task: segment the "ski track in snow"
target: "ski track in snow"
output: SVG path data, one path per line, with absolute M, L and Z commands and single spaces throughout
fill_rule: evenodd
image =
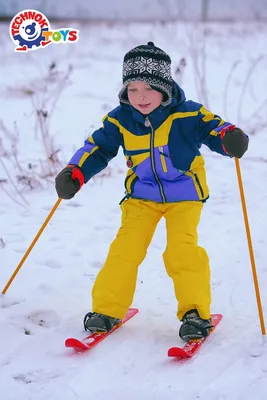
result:
M 172 284 L 165 271 L 162 259 L 166 238 L 164 220 L 160 223 L 139 273 L 134 305 L 141 311 L 123 327 L 90 352 L 75 354 L 63 347 L 66 337 L 84 338 L 82 318 L 91 308 L 90 292 L 96 276 L 102 266 L 110 244 L 120 224 L 120 210 L 118 204 L 123 196 L 124 173 L 114 173 L 111 178 L 90 183 L 72 200 L 61 204 L 5 296 L 0 296 L 0 400 L 70 400 L 107 397 L 111 400 L 163 400 L 169 397 L 186 400 L 251 400 L 267 400 L 267 345 L 261 343 L 261 335 L 234 162 L 204 149 L 211 198 L 205 205 L 199 229 L 200 244 L 207 248 L 211 263 L 213 296 L 212 311 L 222 313 L 225 317 L 194 359 L 181 362 L 167 358 L 167 348 L 181 344 L 178 334 L 179 322 L 175 319 L 176 305 Z M 63 151 L 71 157 L 73 147 L 81 146 L 90 123 L 99 126 L 103 113 L 101 107 L 114 106 L 118 89 L 122 55 L 131 47 L 149 37 L 173 54 L 175 60 L 188 53 L 187 42 L 180 39 L 175 43 L 171 41 L 172 30 L 152 33 L 151 27 L 144 25 L 127 40 L 121 40 L 121 28 L 101 27 L 95 32 L 89 28 L 90 43 L 84 40 L 70 53 L 66 47 L 40 53 L 40 60 L 48 65 L 52 59 L 71 59 L 76 69 L 71 87 L 64 96 L 55 115 L 54 127 L 58 134 L 56 140 L 66 143 Z M 19 207 L 1 192 L 0 225 L 4 246 L 0 248 L 1 265 L 0 284 L 5 285 L 56 201 L 55 190 L 51 188 L 24 194 L 30 204 L 25 208 Z M 266 239 L 267 214 L 266 210 L 267 188 L 262 182 L 266 182 L 266 136 L 263 131 L 251 137 L 250 150 L 240 163 L 242 172 L 263 305 L 266 309 L 267 296 Z M 225 78 L 235 59 L 247 60 L 252 48 L 256 58 L 261 53 L 266 31 L 245 27 L 246 41 L 230 30 L 232 48 L 222 46 L 229 43 L 226 32 L 222 37 L 221 26 L 212 28 L 216 33 L 207 50 L 209 71 L 216 70 L 209 78 L 213 110 L 221 109 L 223 87 L 217 79 L 220 72 Z M 0 43 L 6 56 L 1 65 L 0 90 L 23 81 L 24 70 L 26 83 L 35 57 L 31 55 L 21 61 L 21 75 L 17 65 L 18 56 L 8 44 Z M 31 110 L 26 100 L 9 97 L 6 102 L 0 92 L 6 123 L 13 124 L 15 108 L 27 140 L 21 144 L 23 155 L 27 158 L 35 143 L 28 133 L 28 122 L 20 109 Z M 110 72 L 107 76 L 103 60 L 97 57 L 99 45 L 108 47 L 104 59 L 110 62 Z M 239 101 L 240 82 L 235 78 L 236 89 L 229 100 L 228 108 L 232 111 L 234 103 Z M 193 83 L 189 72 L 184 78 L 185 90 L 194 94 Z M 125 170 L 125 161 L 121 153 L 111 164 Z M 266 77 L 260 69 L 259 78 L 263 89 Z M 95 82 L 90 81 L 87 94 L 86 80 L 89 75 L 95 77 Z M 7 24 L 0 24 L 0 38 L 7 28 Z M 100 95 L 85 101 L 88 92 Z M 253 90 L 261 90 L 259 82 L 255 81 Z M 177 48 L 181 49 L 178 57 L 174 54 Z M 218 45 L 223 52 L 224 58 L 218 52 Z M 33 77 L 37 71 L 32 67 Z M 65 110 L 62 104 L 67 99 Z

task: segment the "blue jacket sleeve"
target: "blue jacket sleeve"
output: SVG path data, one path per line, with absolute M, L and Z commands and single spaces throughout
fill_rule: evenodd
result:
M 85 183 L 95 175 L 105 168 L 108 164 L 109 161 L 117 155 L 119 148 L 122 143 L 122 139 L 120 131 L 116 124 L 117 120 L 114 118 L 109 117 L 108 113 L 103 119 L 103 127 L 93 132 L 89 138 L 85 140 L 83 148 L 81 148 L 74 154 L 69 163 L 80 167 L 84 175 Z
M 226 156 L 229 156 L 224 150 L 222 143 L 222 140 L 220 135 L 222 130 L 227 127 L 233 126 L 234 125 L 223 120 L 218 116 L 205 109 L 202 105 L 199 110 L 199 129 L 198 131 L 200 144 L 204 144 L 208 146 L 210 150 Z

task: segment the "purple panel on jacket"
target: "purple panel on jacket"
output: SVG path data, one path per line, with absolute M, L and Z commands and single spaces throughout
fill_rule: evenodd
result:
M 79 165 L 79 163 L 82 157 L 85 153 L 86 152 L 90 153 L 95 146 L 96 148 L 96 145 L 88 142 L 84 145 L 84 147 L 79 149 L 73 156 L 69 162 L 69 164 L 72 164 Z
M 158 184 L 152 185 L 152 183 L 145 183 L 138 180 L 135 184 L 132 196 L 133 198 L 137 198 L 149 200 L 157 202 L 162 202 L 162 197 L 161 197 L 159 188 Z
M 174 168 L 168 155 L 169 155 L 168 147 L 164 146 L 160 151 L 157 147 L 154 151 L 155 159 L 155 166 L 157 174 L 163 188 L 166 199 L 169 202 L 173 202 L 191 200 L 200 200 L 192 178 Z M 137 198 L 142 198 L 153 201 L 162 202 L 162 198 L 160 193 L 159 186 L 155 178 L 151 165 L 151 160 L 149 157 L 135 168 L 135 172 L 139 179 L 135 182 L 132 195 Z M 164 170 L 161 156 L 164 157 L 166 168 L 166 173 Z M 165 154 L 160 154 L 160 152 Z
M 147 159 L 142 162 L 135 168 L 135 172 L 141 182 L 147 183 L 147 182 L 152 184 L 153 185 L 157 185 L 152 169 L 151 163 L 151 159 L 149 156 Z
M 170 158 L 168 146 L 167 145 L 160 148 L 155 148 L 154 150 L 155 160 L 156 170 L 159 178 L 168 181 L 172 181 L 178 179 L 182 174 L 183 176 L 183 170 L 181 173 L 177 168 L 173 167 L 173 166 Z M 166 171 L 164 171 L 163 163 L 165 163 L 166 167 Z
M 171 182 L 169 181 L 161 181 L 163 185 L 165 195 L 168 202 L 184 201 L 188 200 L 192 201 L 193 200 L 198 201 L 199 197 L 194 184 L 193 180 L 190 176 L 184 175 L 177 180 Z
M 219 133 L 220 133 L 222 129 L 228 126 L 232 126 L 234 125 L 228 122 L 223 123 L 225 124 L 219 126 L 214 129 L 214 131 L 218 132 Z
M 199 201 L 199 197 L 192 179 L 188 176 L 185 175 L 176 181 L 171 182 L 169 181 L 161 181 L 167 202 L 190 201 Z M 135 198 L 139 198 L 153 201 L 158 202 L 162 202 L 162 198 L 160 194 L 159 186 L 157 185 L 155 186 L 151 184 L 147 183 L 143 183 L 139 181 L 136 181 L 133 192 L 132 197 Z

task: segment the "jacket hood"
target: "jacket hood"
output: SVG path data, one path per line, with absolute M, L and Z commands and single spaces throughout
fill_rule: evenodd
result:
M 171 105 L 173 106 L 175 105 L 179 105 L 185 102 L 186 101 L 186 97 L 183 89 L 174 81 L 173 92 L 173 97 Z

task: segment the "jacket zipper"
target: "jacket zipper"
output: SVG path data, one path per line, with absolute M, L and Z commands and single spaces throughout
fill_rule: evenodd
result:
M 162 199 L 163 202 L 166 202 L 166 198 L 163 187 L 162 183 L 161 183 L 156 171 L 155 161 L 154 146 L 154 140 L 155 132 L 151 123 L 148 117 L 146 117 L 145 121 L 145 125 L 148 126 L 150 126 L 151 130 L 150 147 L 150 153 L 151 165 L 154 176 L 157 183 L 159 187 L 160 192 Z
M 191 170 L 187 171 L 189 172 L 193 175 L 198 186 L 203 200 L 204 197 L 204 192 L 198 177 L 197 173 Z

